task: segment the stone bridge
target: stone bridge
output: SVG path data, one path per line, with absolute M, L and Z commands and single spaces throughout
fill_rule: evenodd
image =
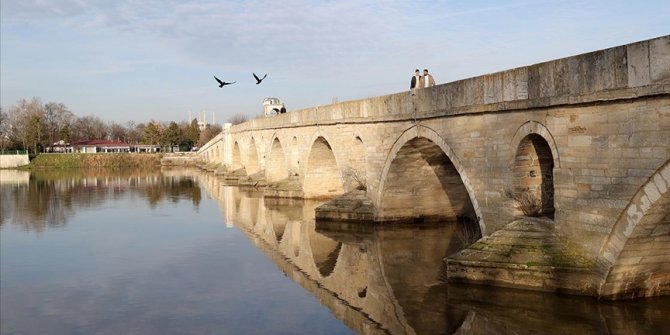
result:
M 415 221 L 462 219 L 477 225 L 483 239 L 448 260 L 450 280 L 554 290 L 616 298 L 670 294 L 670 93 L 670 35 L 659 38 L 440 85 L 426 89 L 294 111 L 233 126 L 225 125 L 223 132 L 198 151 L 208 167 L 228 179 L 244 184 L 267 185 L 266 196 L 309 198 L 336 198 L 317 209 L 317 218 L 324 220 Z

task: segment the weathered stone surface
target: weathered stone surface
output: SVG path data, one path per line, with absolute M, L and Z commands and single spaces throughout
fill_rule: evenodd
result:
M 292 177 L 275 182 L 269 183 L 265 189 L 265 196 L 270 198 L 274 197 L 285 198 L 304 198 L 304 193 L 302 189 L 301 183 L 299 179 Z
M 649 47 L 650 79 L 652 83 L 659 82 L 665 82 L 670 81 L 670 36 L 665 36 L 660 38 L 649 41 Z
M 365 191 L 355 190 L 347 193 L 316 208 L 316 219 L 320 221 L 343 221 L 366 222 L 372 222 L 376 213 L 376 209 L 373 203 L 367 196 Z
M 550 291 L 556 291 L 590 295 L 596 294 L 599 275 L 595 259 L 587 257 L 585 252 L 570 244 L 560 235 L 551 222 L 544 220 L 519 219 L 488 236 L 483 238 L 462 251 L 446 259 L 448 280 L 475 283 L 495 283 L 502 286 L 521 287 Z

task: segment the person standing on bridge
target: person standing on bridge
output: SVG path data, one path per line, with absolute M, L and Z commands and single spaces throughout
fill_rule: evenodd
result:
M 414 76 L 411 79 L 410 90 L 419 89 L 423 87 L 422 77 L 420 74 L 420 70 L 416 68 Z
M 424 87 L 428 88 L 429 87 L 435 86 L 435 82 L 434 79 L 431 74 L 430 75 L 428 69 L 424 69 L 423 72 L 423 82 L 421 86 Z

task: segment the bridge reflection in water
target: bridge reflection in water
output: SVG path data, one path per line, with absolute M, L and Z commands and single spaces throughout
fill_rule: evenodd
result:
M 443 258 L 463 248 L 461 225 L 455 222 L 429 225 L 397 226 L 315 223 L 314 209 L 321 203 L 313 201 L 265 198 L 261 189 L 247 189 L 224 185 L 221 179 L 209 174 L 198 174 L 202 184 L 219 203 L 226 223 L 240 229 L 281 271 L 328 307 L 336 317 L 360 334 L 489 334 L 512 333 L 601 334 L 662 333 L 670 324 L 666 319 L 670 312 L 670 298 L 653 298 L 640 301 L 599 302 L 590 298 L 478 286 L 448 284 L 442 281 L 445 272 Z

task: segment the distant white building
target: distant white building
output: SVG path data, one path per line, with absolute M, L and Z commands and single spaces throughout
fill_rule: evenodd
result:
M 207 122 L 207 120 L 206 112 L 202 111 L 196 119 L 197 125 L 200 131 L 203 131 L 211 124 Z M 216 119 L 215 112 L 212 112 L 212 121 L 211 125 L 215 125 L 216 123 Z M 189 121 L 190 123 L 192 119 L 193 120 L 191 112 L 189 110 Z
M 120 141 L 110 140 L 82 140 L 69 143 L 62 140 L 54 143 L 51 146 L 46 148 L 45 152 L 52 153 L 128 153 L 132 152 L 147 153 L 154 153 L 161 152 L 162 148 L 158 145 L 153 145 L 135 144 L 131 145 Z M 178 146 L 173 146 L 165 149 L 174 152 L 178 152 L 179 150 Z
M 265 117 L 269 117 L 277 115 L 281 113 L 285 113 L 286 111 L 284 104 L 277 98 L 271 97 L 263 99 L 264 115 Z
M 204 130 L 207 126 L 208 124 L 204 121 L 198 120 L 197 122 L 198 128 L 200 131 L 204 131 Z

